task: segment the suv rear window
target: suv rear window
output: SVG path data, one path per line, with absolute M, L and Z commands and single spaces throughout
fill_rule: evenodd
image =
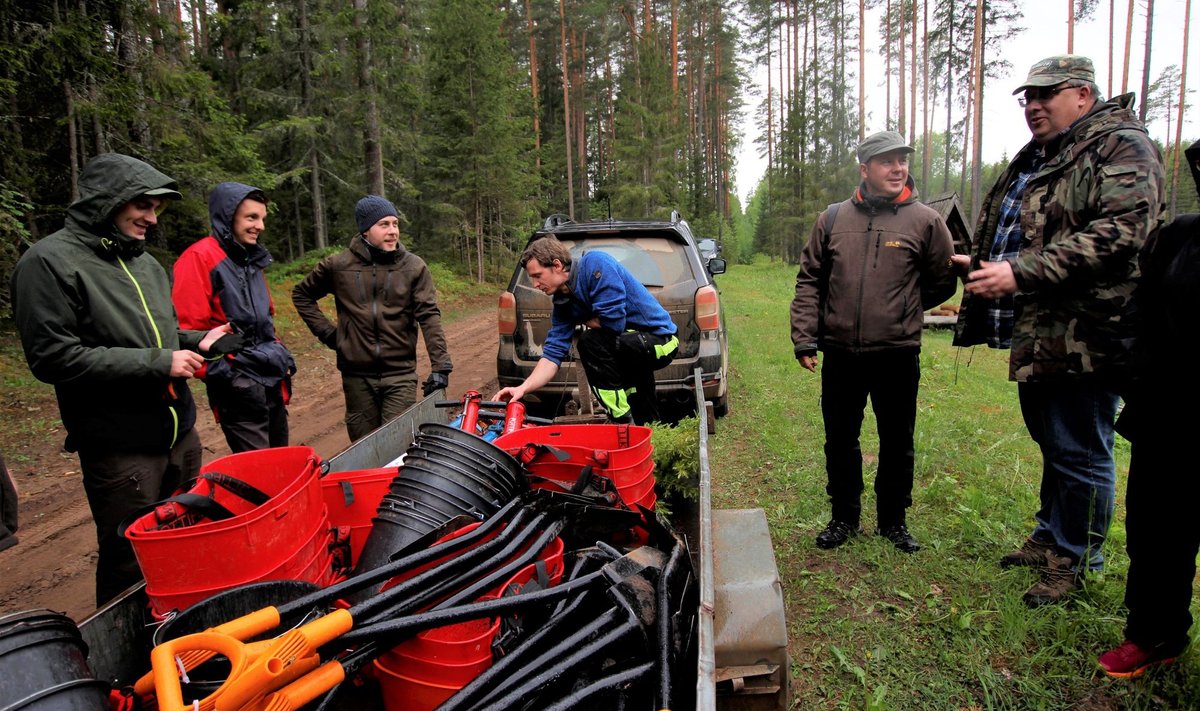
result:
M 583 244 L 564 235 L 559 235 L 560 239 L 568 245 L 573 259 L 578 260 L 585 252 L 599 250 L 609 254 L 629 270 L 638 281 L 649 287 L 662 287 L 682 282 L 693 278 L 684 245 L 668 239 L 659 237 L 599 237 L 592 235 L 586 235 L 586 250 Z M 519 270 L 517 286 L 530 286 L 528 275 L 524 270 Z

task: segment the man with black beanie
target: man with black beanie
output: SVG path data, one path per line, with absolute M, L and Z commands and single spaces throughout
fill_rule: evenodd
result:
M 293 291 L 293 301 L 302 319 L 321 342 L 337 352 L 337 367 L 342 372 L 346 409 L 346 424 L 351 441 L 355 441 L 397 416 L 415 402 L 417 377 L 415 360 L 418 324 L 427 346 L 432 372 L 422 386 L 425 395 L 447 387 L 452 365 L 441 323 L 434 282 L 425 261 L 400 245 L 398 212 L 391 202 L 378 195 L 367 195 L 356 204 L 355 215 L 358 231 L 347 250 L 324 259 Z M 336 325 L 321 312 L 317 301 L 333 293 L 337 317 Z

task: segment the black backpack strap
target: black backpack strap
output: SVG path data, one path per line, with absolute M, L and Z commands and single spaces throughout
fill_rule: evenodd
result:
M 824 236 L 822 244 L 823 249 L 828 247 L 829 242 L 829 238 L 835 223 L 839 209 L 842 203 L 839 202 L 828 205 L 826 210 L 824 219 L 822 224 L 823 228 Z

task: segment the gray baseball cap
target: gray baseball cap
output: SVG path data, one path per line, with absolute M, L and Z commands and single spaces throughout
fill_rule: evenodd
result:
M 869 136 L 862 141 L 857 148 L 857 154 L 860 164 L 865 164 L 873 157 L 893 151 L 901 150 L 912 153 L 915 149 L 907 144 L 902 135 L 895 131 L 882 131 Z
M 1013 91 L 1014 95 L 1032 87 L 1051 87 L 1073 79 L 1095 83 L 1095 73 L 1093 63 L 1090 58 L 1080 55 L 1057 55 L 1040 60 L 1031 66 L 1025 82 Z

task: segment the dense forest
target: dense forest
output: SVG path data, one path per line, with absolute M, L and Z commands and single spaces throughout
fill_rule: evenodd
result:
M 1019 0 L 747 0 L 746 8 L 753 24 L 745 33 L 747 50 L 752 62 L 766 67 L 767 89 L 755 111 L 754 140 L 768 163 L 766 175 L 746 209 L 755 227 L 753 249 L 795 261 L 816 215 L 830 203 L 844 199 L 859 181 L 853 150 L 866 131 L 869 115 L 872 128 L 899 130 L 916 149 L 909 169 L 924 197 L 955 192 L 967 218 L 1007 164 L 1007 158 L 990 165 L 982 160 L 984 128 L 981 108 L 986 90 L 1009 94 L 1014 78 L 1023 77 L 1028 64 L 1013 68 L 1000 51 L 1034 19 L 1024 17 Z M 1169 215 L 1200 209 L 1186 166 L 1180 166 L 1181 124 L 1192 91 L 1186 88 L 1188 37 L 1185 22 L 1183 46 L 1170 48 L 1173 62 L 1151 83 L 1151 48 L 1165 49 L 1153 40 L 1154 0 L 1107 0 L 1070 0 L 1044 7 L 1036 22 L 1063 22 L 1064 38 L 1059 53 L 1072 52 L 1075 22 L 1103 19 L 1108 30 L 1107 85 L 1100 85 L 1105 98 L 1135 91 L 1141 120 L 1167 123 L 1166 137 L 1152 134 L 1162 148 L 1169 180 L 1167 200 Z M 872 51 L 883 59 L 883 76 L 870 76 L 865 55 Z M 1141 57 L 1130 53 L 1135 38 L 1145 46 Z M 1094 57 L 1098 77 L 1105 74 L 1104 57 Z M 1131 68 L 1143 77 L 1141 86 L 1130 84 Z M 1189 18 L 1192 4 L 1188 1 L 1182 17 Z
M 479 278 L 511 269 L 512 255 L 550 212 L 562 212 L 579 219 L 608 215 L 665 217 L 676 208 L 695 224 L 711 224 L 741 207 L 730 205 L 733 121 L 739 109 L 738 35 L 726 13 L 727 1 L 684 0 L 613 3 L 602 0 L 350 0 L 55 0 L 34 3 L 6 0 L 0 2 L 0 235 L 10 264 L 21 242 L 32 242 L 60 227 L 81 168 L 92 155 L 113 150 L 144 158 L 178 180 L 186 198 L 163 215 L 157 246 L 169 256 L 208 232 L 206 194 L 221 180 L 238 180 L 266 188 L 273 203 L 267 242 L 280 260 L 342 242 L 353 232 L 353 205 L 365 193 L 384 194 L 400 207 L 405 241 L 427 257 L 454 263 Z
M 116 151 L 141 157 L 177 179 L 186 198 L 165 212 L 153 246 L 166 261 L 208 230 L 206 195 L 217 182 L 236 179 L 266 188 L 272 201 L 267 243 L 282 261 L 344 242 L 353 232 L 353 203 L 366 192 L 386 195 L 402 210 L 404 241 L 427 258 L 445 262 L 480 280 L 506 273 L 529 234 L 551 212 L 579 218 L 664 217 L 677 208 L 700 234 L 723 239 L 728 257 L 745 260 L 757 252 L 794 259 L 816 212 L 849 193 L 858 180 L 853 151 L 867 124 L 867 107 L 919 147 L 911 169 L 926 196 L 954 190 L 967 211 L 1003 165 L 983 165 L 980 106 L 984 88 L 1011 74 L 998 49 L 1022 27 L 1016 0 L 109 0 L 0 0 L 0 314 L 11 265 L 24 246 L 60 227 L 84 163 L 99 152 Z M 1149 97 L 1141 111 L 1183 119 L 1186 55 L 1151 84 L 1127 87 Z M 733 160 L 741 140 L 751 141 L 769 165 L 745 215 L 733 192 Z M 1135 2 L 1120 27 L 1108 1 L 1110 44 L 1124 45 L 1125 91 L 1130 65 L 1150 58 L 1130 57 Z M 758 105 L 746 105 L 750 75 L 765 65 L 768 84 Z M 1069 0 L 1071 22 L 1103 11 L 1101 0 Z M 868 50 L 885 59 L 885 76 L 868 78 L 863 56 Z M 1149 49 L 1154 2 L 1138 3 Z M 1163 141 L 1170 174 L 1175 143 Z M 1180 211 L 1194 207 L 1185 183 Z M 745 139 L 736 129 L 747 114 Z

